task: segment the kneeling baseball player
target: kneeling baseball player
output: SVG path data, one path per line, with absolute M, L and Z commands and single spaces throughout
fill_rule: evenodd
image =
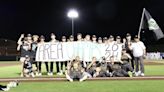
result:
M 23 68 L 24 68 L 23 71 L 24 78 L 25 77 L 35 77 L 32 66 L 32 62 L 30 61 L 30 57 L 26 55 L 26 57 Z

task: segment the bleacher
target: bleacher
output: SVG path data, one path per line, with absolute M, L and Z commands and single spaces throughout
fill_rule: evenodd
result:
M 0 44 L 1 42 L 0 47 L 0 60 L 3 61 L 14 61 L 18 59 L 19 53 L 20 52 L 16 51 L 17 44 L 16 41 L 5 39 L 0 39 Z

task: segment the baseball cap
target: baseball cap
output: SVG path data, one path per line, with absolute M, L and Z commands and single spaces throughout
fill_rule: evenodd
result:
M 131 34 L 129 33 L 127 33 L 126 36 L 127 37 L 131 36 Z
M 110 35 L 109 38 L 114 38 L 113 35 Z
M 81 35 L 82 37 L 82 34 L 81 33 L 77 33 L 77 35 Z
M 52 33 L 51 32 L 51 36 L 56 34 Z
M 70 35 L 69 38 L 74 38 L 73 35 Z
M 134 39 L 135 38 L 139 38 L 138 35 L 135 35 Z
M 66 36 L 62 36 L 62 39 L 66 39 Z
M 34 35 L 31 37 L 35 38 L 39 38 L 39 36 L 38 35 Z
M 107 37 L 104 37 L 103 40 L 107 40 Z
M 32 35 L 31 34 L 27 34 L 27 37 L 32 37 Z
M 44 39 L 46 38 L 42 35 L 41 34 L 40 39 Z
M 92 38 L 96 38 L 96 35 L 92 35 Z
M 102 40 L 102 38 L 100 37 L 98 37 L 98 40 Z
M 116 36 L 116 39 L 121 39 L 121 37 L 120 36 Z

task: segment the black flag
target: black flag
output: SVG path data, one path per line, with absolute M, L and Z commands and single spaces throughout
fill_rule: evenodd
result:
M 148 29 L 147 28 L 152 31 L 153 31 L 153 32 L 155 35 L 157 40 L 158 40 L 164 37 L 164 35 L 161 29 L 158 25 L 157 23 L 152 17 L 149 12 L 145 9 L 144 14 L 145 15 L 142 21 L 143 23 L 142 22 L 142 27 L 140 28 L 144 29 Z

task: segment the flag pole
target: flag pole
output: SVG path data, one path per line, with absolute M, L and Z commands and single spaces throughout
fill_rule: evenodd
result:
M 138 34 L 139 39 L 140 37 L 141 30 L 142 28 L 143 20 L 144 16 L 145 8 L 143 8 L 143 10 L 140 23 Z

